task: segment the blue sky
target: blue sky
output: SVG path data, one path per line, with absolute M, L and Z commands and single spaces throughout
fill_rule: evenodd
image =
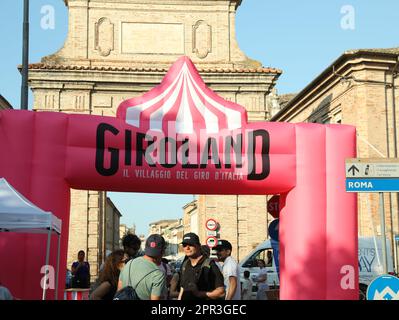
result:
M 346 50 L 360 48 L 394 47 L 399 45 L 399 0 L 330 0 L 326 1 L 314 0 L 244 0 L 238 11 L 236 22 L 236 34 L 240 47 L 248 57 L 261 61 L 263 65 L 282 69 L 284 73 L 280 78 L 277 87 L 280 94 L 300 91 Z M 22 22 L 22 8 L 23 0 L 1 0 L 0 5 L 0 31 L 1 35 L 0 66 L 0 93 L 8 99 L 14 107 L 18 109 L 20 98 L 20 75 L 16 68 L 21 62 Z M 41 57 L 54 53 L 63 45 L 67 32 L 67 10 L 62 0 L 31 0 L 30 28 L 31 26 L 30 62 L 39 62 Z M 182 206 L 193 199 L 193 196 L 130 194 L 110 193 L 110 195 L 123 214 L 122 222 L 129 224 L 136 224 L 138 233 L 147 234 L 149 222 L 165 218 L 178 218 L 182 213 Z M 42 8 L 47 5 L 53 6 L 55 14 L 55 28 L 46 30 L 41 27 Z M 341 13 L 345 5 L 354 9 L 354 29 L 342 29 L 342 22 L 346 22 L 348 11 Z M 32 95 L 29 103 L 32 105 Z

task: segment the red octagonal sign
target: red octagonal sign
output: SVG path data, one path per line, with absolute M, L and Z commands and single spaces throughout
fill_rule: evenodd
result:
M 280 196 L 278 195 L 274 195 L 267 203 L 267 211 L 275 218 L 279 218 L 279 214 L 280 210 L 279 206 Z

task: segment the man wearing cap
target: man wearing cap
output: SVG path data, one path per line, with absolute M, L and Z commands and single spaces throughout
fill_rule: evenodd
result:
M 128 262 L 120 273 L 118 287 L 118 291 L 127 286 L 130 285 L 135 289 L 138 297 L 142 300 L 160 300 L 166 288 L 165 278 L 165 274 L 160 270 L 159 266 L 166 247 L 164 238 L 156 233 L 147 238 L 145 247 L 144 256 L 133 259 Z
M 179 300 L 198 300 L 221 299 L 224 295 L 224 289 L 223 276 L 214 261 L 203 255 L 199 238 L 195 233 L 188 233 L 184 235 L 182 243 L 186 257 L 188 258 L 183 264 L 181 270 L 181 290 L 179 296 Z
M 224 279 L 224 284 L 226 292 L 225 300 L 241 300 L 241 287 L 239 273 L 239 267 L 237 263 L 233 257 L 231 257 L 232 247 L 231 243 L 226 240 L 219 240 L 218 244 L 215 248 L 219 262 L 223 262 L 222 270 Z

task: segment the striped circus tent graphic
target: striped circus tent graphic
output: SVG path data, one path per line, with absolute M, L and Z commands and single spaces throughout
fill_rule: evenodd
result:
M 160 84 L 142 96 L 123 101 L 118 108 L 117 117 L 124 120 L 128 124 L 138 128 L 143 132 L 152 131 L 181 134 L 197 134 L 206 132 L 206 134 L 215 134 L 223 130 L 235 130 L 244 127 L 247 122 L 247 114 L 245 108 L 239 105 L 223 99 L 206 86 L 191 60 L 184 56 L 174 63 Z

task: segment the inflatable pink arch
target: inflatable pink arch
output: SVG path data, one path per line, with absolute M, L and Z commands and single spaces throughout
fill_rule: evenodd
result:
M 341 125 L 299 124 L 261 122 L 248 123 L 245 108 L 224 100 L 206 87 L 192 62 L 186 57 L 181 57 L 171 68 L 160 85 L 141 97 L 124 101 L 119 107 L 116 118 L 86 115 L 23 111 L 1 111 L 0 116 L 0 177 L 5 177 L 16 189 L 42 209 L 53 212 L 63 221 L 61 266 L 65 266 L 68 240 L 70 188 L 96 190 L 188 194 L 281 194 L 280 205 L 281 299 L 357 299 L 357 218 L 356 195 L 345 193 L 345 158 L 355 157 L 355 127 Z M 40 272 L 44 260 L 46 237 L 0 233 L 0 279 L 17 296 L 24 299 L 40 299 L 42 290 L 40 283 L 43 276 Z M 64 287 L 66 270 L 60 270 L 60 288 Z M 56 248 L 52 248 L 51 264 L 55 266 Z M 55 291 L 50 289 L 47 296 L 53 299 Z M 62 297 L 62 288 L 57 296 Z

